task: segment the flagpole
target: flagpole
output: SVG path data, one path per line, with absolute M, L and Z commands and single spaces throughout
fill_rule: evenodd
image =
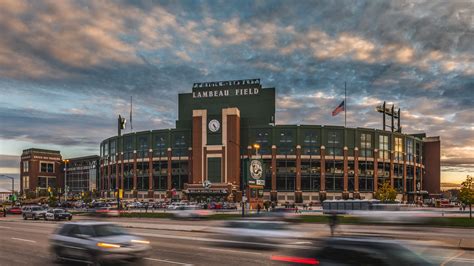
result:
M 345 121 L 345 127 L 346 127 L 347 111 L 347 100 L 346 85 L 346 81 L 345 83 L 345 94 L 344 105 Z

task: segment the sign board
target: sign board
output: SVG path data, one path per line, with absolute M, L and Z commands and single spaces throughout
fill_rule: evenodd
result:
M 251 159 L 253 160 L 248 161 L 250 160 L 245 161 L 245 165 L 244 167 L 248 169 L 246 172 L 246 181 L 248 185 L 259 185 L 264 186 L 265 184 L 264 169 L 263 161 L 260 159 Z

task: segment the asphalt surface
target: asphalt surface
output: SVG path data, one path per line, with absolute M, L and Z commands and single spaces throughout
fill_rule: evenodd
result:
M 271 255 L 278 255 L 286 250 L 296 248 L 304 248 L 315 244 L 318 237 L 327 236 L 328 232 L 327 226 L 310 224 L 298 225 L 298 231 L 305 233 L 305 238 L 299 239 L 289 239 L 282 245 L 267 245 L 258 241 L 243 243 L 213 232 L 212 228 L 220 226 L 222 221 L 179 221 L 163 219 L 141 219 L 109 218 L 105 220 L 125 225 L 131 233 L 139 235 L 150 241 L 152 249 L 143 262 L 147 265 L 269 265 Z M 439 265 L 474 265 L 474 251 L 467 249 L 459 249 L 454 245 L 446 245 L 450 240 L 465 239 L 471 242 L 474 238 L 471 229 L 441 228 L 433 228 L 424 230 L 408 229 L 400 226 L 380 227 L 342 226 L 338 230 L 338 234 L 344 235 L 372 233 L 371 235 L 383 236 L 393 239 L 411 239 L 405 244 L 429 260 Z M 7 219 L 0 219 L 0 265 L 55 265 L 52 255 L 49 250 L 48 238 L 59 224 L 65 222 L 21 220 L 19 216 L 12 216 Z M 180 227 L 203 226 L 207 230 L 195 231 L 180 231 Z M 133 224 L 143 224 L 152 227 L 157 224 L 166 229 L 154 229 L 134 228 Z M 410 238 L 406 236 L 415 236 Z

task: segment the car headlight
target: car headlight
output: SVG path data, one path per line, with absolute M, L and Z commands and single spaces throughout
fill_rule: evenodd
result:
M 131 240 L 132 243 L 146 244 L 150 244 L 150 241 L 144 240 Z
M 103 248 L 120 248 L 120 245 L 107 243 L 100 242 L 96 244 L 98 245 L 96 246 Z

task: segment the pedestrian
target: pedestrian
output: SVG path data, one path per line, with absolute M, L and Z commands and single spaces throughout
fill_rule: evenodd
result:
M 261 207 L 259 203 L 257 206 L 257 213 L 259 216 L 261 209 Z
M 329 223 L 331 234 L 331 236 L 334 236 L 336 225 L 337 227 L 338 219 L 337 214 L 336 212 L 332 212 L 329 218 Z
M 298 213 L 298 206 L 295 206 L 295 213 Z
M 7 207 L 3 206 L 3 217 L 6 217 L 7 211 L 6 212 L 6 208 Z

